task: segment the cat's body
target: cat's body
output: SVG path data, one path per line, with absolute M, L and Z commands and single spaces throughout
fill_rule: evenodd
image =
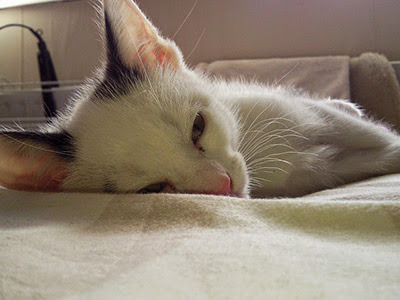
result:
M 251 195 L 260 197 L 271 196 L 297 196 L 327 188 L 377 175 L 398 172 L 400 164 L 399 154 L 400 144 L 400 139 L 382 125 L 367 119 L 362 119 L 362 112 L 354 105 L 344 100 L 316 99 L 304 94 L 282 88 L 251 87 L 250 92 L 255 95 L 246 97 L 246 104 L 242 107 L 244 116 L 250 115 L 244 125 L 244 148 L 243 153 L 254 184 Z
M 107 49 L 106 63 L 99 76 L 80 93 L 71 109 L 41 133 L 16 132 L 6 131 L 0 134 L 0 183 L 10 188 L 34 190 L 57 190 L 104 192 L 160 192 L 207 193 L 244 197 L 251 196 L 297 196 L 376 175 L 400 172 L 400 138 L 381 125 L 363 118 L 360 109 L 344 100 L 317 100 L 298 92 L 280 87 L 270 87 L 251 83 L 218 81 L 190 70 L 184 65 L 180 52 L 172 42 L 162 38 L 131 0 L 105 0 L 105 33 Z

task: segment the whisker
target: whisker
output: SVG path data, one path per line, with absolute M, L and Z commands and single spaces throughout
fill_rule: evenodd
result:
M 244 156 L 245 160 L 248 161 L 249 161 L 254 157 L 261 153 L 276 147 L 283 147 L 288 148 L 292 150 L 295 150 L 290 145 L 283 143 L 276 143 L 272 144 L 268 143 L 271 141 L 264 141 L 264 142 L 259 144 L 253 148 L 250 152 L 246 153 L 246 156 Z
M 281 125 L 286 128 L 288 128 L 286 124 L 280 121 L 286 121 L 289 123 L 295 123 L 291 120 L 283 117 L 279 117 L 277 118 L 273 118 L 271 121 L 271 118 L 266 119 L 261 121 L 257 123 L 254 127 L 262 127 L 257 129 L 251 130 L 251 125 L 247 130 L 247 131 L 242 137 L 242 143 L 247 133 L 253 133 L 256 131 L 263 134 L 267 134 L 273 131 L 265 132 L 264 132 L 269 126 L 274 125 Z M 243 148 L 248 148 L 247 145 L 257 138 L 258 134 L 255 134 L 249 138 L 243 145 L 241 151 L 245 152 Z M 291 128 L 295 128 L 294 126 Z M 263 124 L 266 123 L 268 124 Z
M 265 133 L 261 136 L 259 140 L 254 140 L 245 151 L 242 152 L 243 156 L 249 159 L 254 156 L 253 154 L 257 155 L 259 153 L 268 149 L 269 148 L 260 149 L 260 147 L 270 144 L 276 140 L 278 139 L 282 139 L 286 144 L 279 143 L 280 146 L 287 145 L 285 146 L 290 147 L 290 143 L 288 139 L 286 139 L 290 137 L 303 138 L 301 137 L 303 136 L 296 132 L 292 133 L 291 134 L 291 130 L 284 129 L 277 131 L 279 132 L 271 135 L 270 136 L 269 132 Z M 285 130 L 289 132 L 284 135 L 280 134 L 285 132 Z
M 250 178 L 253 180 L 256 180 L 261 183 L 261 181 L 268 182 L 272 182 L 272 181 L 263 177 L 257 177 L 255 176 Z M 261 184 L 260 188 L 262 186 Z
M 294 122 L 288 119 L 279 117 L 270 121 L 270 119 L 264 120 L 258 124 L 261 124 L 265 122 L 269 122 L 260 128 L 256 130 L 251 130 L 250 132 L 258 131 L 259 132 L 263 134 L 270 134 L 280 130 L 289 130 L 294 133 L 299 134 L 299 138 L 303 136 L 298 132 L 293 130 L 294 129 L 303 126 L 317 124 L 315 123 L 304 123 L 288 128 L 286 124 L 277 120 L 280 120 L 289 121 L 293 123 Z M 273 124 L 276 124 L 281 125 L 287 127 L 283 129 L 279 128 L 268 132 L 264 132 L 268 127 Z M 257 137 L 255 136 L 254 136 L 248 140 L 245 144 Z
M 287 143 L 285 144 L 280 143 L 281 146 L 285 145 L 289 147 L 290 147 L 290 143 L 288 139 L 287 138 L 291 137 L 302 138 L 302 136 L 301 135 L 288 133 L 288 134 L 284 135 L 276 134 L 268 135 L 270 134 L 264 134 L 259 140 L 255 141 L 247 151 L 243 151 L 242 154 L 249 159 L 253 156 L 253 153 L 257 154 L 268 149 L 269 148 L 263 149 L 261 150 L 263 151 L 259 151 L 261 147 L 270 144 L 276 140 L 280 139 Z M 258 144 L 254 145 L 253 144 L 257 142 L 257 143 Z
M 262 132 L 262 128 L 259 130 L 253 130 L 254 134 L 242 145 L 244 145 L 241 150 L 242 154 L 249 159 L 250 154 L 255 152 L 259 152 L 258 149 L 260 148 L 259 144 L 265 144 L 270 143 L 276 139 L 280 138 L 286 142 L 289 146 L 290 142 L 286 139 L 289 137 L 295 137 L 300 139 L 309 140 L 308 138 L 303 135 L 299 132 L 295 130 L 296 128 L 309 125 L 316 125 L 319 123 L 313 123 L 309 122 L 286 128 L 280 129 L 280 128 L 266 132 Z M 262 127 L 267 129 L 268 124 Z M 257 138 L 261 138 L 261 140 L 256 140 Z
M 288 174 L 288 171 L 278 167 L 262 167 L 257 169 L 257 172 L 269 173 L 270 174 L 277 170 L 285 173 Z
M 181 24 L 176 31 L 172 38 L 172 40 L 174 40 L 176 36 L 179 32 L 185 23 L 192 13 L 197 4 L 198 0 L 195 0 L 195 1 L 190 10 L 184 19 Z
M 299 61 L 295 66 L 294 66 L 284 75 L 277 81 L 272 85 L 275 86 L 279 84 L 279 82 L 280 82 L 285 78 L 293 71 L 295 70 L 300 63 Z
M 192 55 L 199 44 L 206 30 L 206 28 L 204 28 L 202 32 L 196 42 L 190 53 L 186 56 L 186 59 L 190 58 L 191 54 Z
M 256 123 L 257 121 L 262 114 L 273 104 L 271 103 L 269 103 L 256 117 L 252 122 L 248 128 L 248 130 L 251 130 L 253 125 L 254 125 L 255 121 Z M 246 135 L 246 131 L 244 135 L 241 139 L 241 140 L 245 140 L 244 139 Z
M 273 124 L 279 124 L 285 126 L 287 126 L 285 124 L 278 121 L 274 119 L 275 120 L 270 121 L 270 119 L 268 119 L 260 122 L 256 125 L 257 127 L 260 123 L 264 125 L 261 128 L 252 130 L 249 130 L 245 133 L 249 133 L 253 134 L 253 135 L 249 137 L 249 138 L 246 142 L 241 145 L 243 147 L 239 147 L 239 151 L 244 152 L 246 152 L 247 149 L 247 147 L 248 149 L 255 139 L 256 140 L 259 134 L 268 134 L 268 132 L 265 132 L 266 129 Z M 265 124 L 262 123 L 264 123 L 266 121 L 269 123 Z
M 259 101 L 256 101 L 246 115 L 245 119 L 240 121 L 242 122 L 241 123 L 245 124 L 246 123 L 249 116 L 257 104 L 260 104 L 258 103 L 262 100 L 257 100 Z
M 279 162 L 291 166 L 294 164 L 286 160 L 277 158 L 272 158 L 264 157 L 254 161 L 250 164 L 249 163 L 249 167 L 256 169 L 259 168 L 257 167 L 266 163 L 264 162 L 274 162 L 272 163 Z
M 294 151 L 289 151 L 285 152 L 277 153 L 269 154 L 268 157 L 277 155 L 286 154 L 300 154 L 309 155 L 316 156 L 317 158 L 318 154 L 310 153 L 310 152 Z

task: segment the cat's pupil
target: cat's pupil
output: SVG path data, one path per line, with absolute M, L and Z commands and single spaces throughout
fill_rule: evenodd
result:
M 161 182 L 162 183 L 158 183 L 152 184 L 138 191 L 138 193 L 144 194 L 151 193 L 160 193 L 167 185 L 167 183 Z
M 195 118 L 193 125 L 192 132 L 192 140 L 195 145 L 201 136 L 205 128 L 205 121 L 203 117 L 200 113 L 198 113 Z

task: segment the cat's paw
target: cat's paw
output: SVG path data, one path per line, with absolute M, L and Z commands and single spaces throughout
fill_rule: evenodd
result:
M 332 99 L 327 101 L 328 104 L 331 105 L 340 110 L 356 117 L 362 118 L 364 115 L 363 111 L 357 105 L 345 100 Z

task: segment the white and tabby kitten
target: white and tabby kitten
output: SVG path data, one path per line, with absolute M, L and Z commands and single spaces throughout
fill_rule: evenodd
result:
M 0 183 L 7 188 L 42 191 L 75 191 L 124 193 L 149 192 L 202 193 L 243 197 L 296 196 L 381 174 L 400 172 L 400 138 L 380 125 L 363 118 L 360 109 L 345 100 L 328 100 L 317 101 L 303 94 L 280 87 L 213 80 L 186 67 L 180 51 L 172 41 L 163 38 L 131 0 L 104 0 L 106 59 L 100 76 L 92 80 L 76 99 L 74 105 L 49 126 L 38 132 L 3 130 L 0 134 Z

